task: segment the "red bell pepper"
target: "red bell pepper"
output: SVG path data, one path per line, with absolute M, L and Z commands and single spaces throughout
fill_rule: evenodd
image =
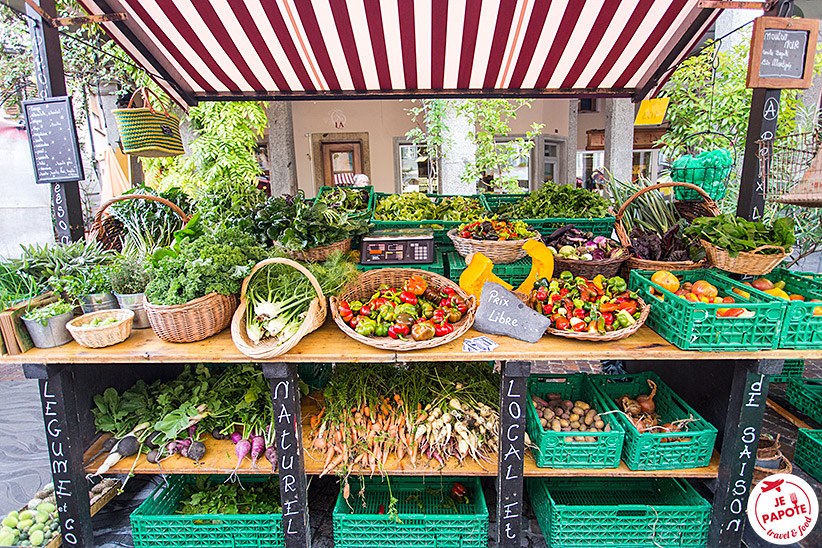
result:
M 562 288 L 560 291 L 560 295 L 561 297 L 565 297 L 569 292 L 569 289 L 567 288 Z
M 356 314 L 349 322 L 350 327 L 355 329 L 360 320 L 361 316 L 357 315 Z
M 346 301 L 340 301 L 338 305 L 338 311 L 340 315 L 344 322 L 348 323 L 353 319 L 354 315 Z
M 416 305 L 418 301 L 417 295 L 408 291 L 402 291 L 399 296 L 401 302 L 405 303 L 410 304 Z
M 581 319 L 583 319 L 587 314 L 585 310 L 580 308 L 574 308 L 572 313 L 574 317 Z
M 579 322 L 573 322 L 571 325 L 573 331 L 578 332 L 582 332 L 588 329 L 588 324 L 585 322 L 581 320 L 577 321 Z
M 398 339 L 405 340 L 404 336 L 409 334 L 410 330 L 409 326 L 401 323 L 396 323 L 388 328 L 388 332 L 389 336 L 393 339 Z
M 453 326 L 446 322 L 441 323 L 435 323 L 435 336 L 439 337 L 444 336 L 452 332 L 453 332 Z
M 601 315 L 606 325 L 612 325 L 614 321 L 614 316 L 612 312 L 603 312 L 602 315 Z
M 637 308 L 637 302 L 632 300 L 628 300 L 617 305 L 619 310 L 625 310 L 632 315 L 636 312 Z
M 366 304 L 362 306 L 360 310 L 360 314 L 364 316 L 370 316 L 372 311 L 372 309 L 370 305 Z
M 553 293 L 552 295 L 551 293 L 550 299 L 551 303 L 555 303 L 559 301 L 562 297 L 557 293 Z
M 536 294 L 536 298 L 540 301 L 544 301 L 547 299 L 548 295 L 547 291 L 545 287 L 541 287 L 537 290 Z
M 456 295 L 456 291 L 454 288 L 450 287 L 444 287 L 439 290 L 449 295 Z
M 558 315 L 554 316 L 558 318 L 554 322 L 557 329 L 562 330 L 570 330 L 570 321 L 565 317 Z
M 460 313 L 464 314 L 467 312 L 468 308 L 467 304 L 464 299 L 463 299 L 457 295 L 452 295 L 451 300 L 452 306 L 457 308 Z
M 613 312 L 619 309 L 617 303 L 609 302 L 605 302 L 607 303 L 601 303 L 599 306 L 599 311 L 604 313 L 607 312 Z
M 438 308 L 434 310 L 434 312 L 432 318 L 431 318 L 433 322 L 437 323 L 441 323 L 445 320 L 446 314 L 446 312 L 442 309 Z

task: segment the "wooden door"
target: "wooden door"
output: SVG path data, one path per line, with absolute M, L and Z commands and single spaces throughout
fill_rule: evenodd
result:
M 353 176 L 362 172 L 362 151 L 360 142 L 345 142 L 341 143 L 322 143 L 323 173 L 324 186 L 353 186 Z

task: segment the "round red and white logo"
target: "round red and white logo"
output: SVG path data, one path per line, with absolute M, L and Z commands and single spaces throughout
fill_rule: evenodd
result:
M 747 514 L 752 528 L 758 535 L 772 544 L 785 545 L 795 543 L 804 538 L 810 533 L 816 524 L 819 511 L 819 502 L 817 496 L 807 482 L 793 474 L 774 474 L 761 481 L 752 489 L 748 502 Z

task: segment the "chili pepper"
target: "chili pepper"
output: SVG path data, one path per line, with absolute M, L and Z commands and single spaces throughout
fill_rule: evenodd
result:
M 468 239 L 472 238 L 470 233 L 468 230 L 464 230 L 460 232 L 460 237 Z
M 572 273 L 569 271 L 564 271 L 560 273 L 560 279 L 565 282 L 569 282 L 573 281 L 574 277 Z
M 619 304 L 618 307 L 619 310 L 625 310 L 629 314 L 633 315 L 637 310 L 637 305 L 636 301 L 629 300 Z
M 557 329 L 562 330 L 570 330 L 570 323 L 568 319 L 563 316 L 558 316 L 554 323 Z
M 598 320 L 587 320 L 587 331 L 591 333 L 595 333 L 598 332 L 597 321 Z
M 616 298 L 615 301 L 617 304 L 621 304 L 627 302 L 628 300 L 626 297 L 620 296 Z
M 446 322 L 439 324 L 435 324 L 435 336 L 439 337 L 444 336 L 452 332 L 453 332 L 453 326 Z
M 575 317 L 571 319 L 570 324 L 573 331 L 577 332 L 581 332 L 587 329 L 587 324 L 582 320 Z
M 412 326 L 411 335 L 416 341 L 423 341 L 432 339 L 435 335 L 435 326 L 428 320 L 424 320 Z
M 373 334 L 379 337 L 385 337 L 388 335 L 388 331 L 391 326 L 387 323 L 378 322 Z
M 414 305 L 418 303 L 417 295 L 411 292 L 407 291 L 402 291 L 399 296 L 401 303 L 412 304 Z
M 560 294 L 556 293 L 555 293 L 551 295 L 550 298 L 551 303 L 555 303 L 561 299 L 561 298 Z
M 604 293 L 605 286 L 607 283 L 607 279 L 603 275 L 599 274 L 592 280 L 594 286 L 601 292 L 600 294 Z
M 418 296 L 423 295 L 428 286 L 427 282 L 421 276 L 413 275 L 406 280 L 403 286 L 403 289 Z
M 432 304 L 428 302 L 423 302 L 420 304 L 421 308 L 421 315 L 429 320 L 433 316 L 434 308 Z
M 384 515 L 385 513 L 385 508 L 383 504 L 380 504 L 378 508 L 378 514 L 380 515 Z
M 608 302 L 604 302 L 599 305 L 599 311 L 604 313 L 608 312 L 609 313 L 618 310 L 618 306 L 616 303 Z
M 621 328 L 629 327 L 630 326 L 637 322 L 626 310 L 618 310 L 615 316 L 615 323 L 618 323 Z
M 603 312 L 601 316 L 601 317 L 606 325 L 612 325 L 614 321 L 614 317 L 613 313 L 609 312 Z
M 394 339 L 398 339 L 405 340 L 404 336 L 408 334 L 410 330 L 409 326 L 401 323 L 396 323 L 388 328 L 388 336 Z
M 600 316 L 596 321 L 596 331 L 600 333 L 600 334 L 604 334 L 606 331 L 606 324 L 603 316 Z
M 584 318 L 586 315 L 585 311 L 581 308 L 574 308 L 572 312 L 573 316 L 580 319 Z
M 366 316 L 360 315 L 359 317 L 360 319 L 355 329 L 356 333 L 365 336 L 369 336 L 374 335 L 377 325 L 376 321 Z
M 547 299 L 548 295 L 546 288 L 544 286 L 540 286 L 538 290 L 536 292 L 536 298 L 540 301 L 544 301 Z
M 407 303 L 403 303 L 396 307 L 396 311 L 398 315 L 404 313 L 413 316 L 415 319 L 419 314 L 417 307 L 413 304 Z
M 361 302 L 357 300 L 358 301 L 353 301 L 349 303 L 349 307 L 351 311 L 355 314 L 357 314 L 360 310 L 362 306 Z

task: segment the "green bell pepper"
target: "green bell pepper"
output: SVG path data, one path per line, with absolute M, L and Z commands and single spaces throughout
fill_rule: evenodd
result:
M 391 323 L 395 322 L 396 314 L 395 307 L 389 304 L 383 304 L 379 309 L 379 318 Z
M 620 328 L 625 328 L 633 325 L 637 321 L 625 310 L 618 310 L 615 315 L 615 319 L 614 324 L 618 323 Z
M 376 321 L 370 318 L 362 316 L 356 327 L 355 332 L 361 335 L 366 336 L 373 336 L 378 325 Z M 387 335 L 387 329 L 386 332 Z
M 398 315 L 403 313 L 408 314 L 416 318 L 419 317 L 419 312 L 416 305 L 408 303 L 404 303 L 398 306 L 397 306 L 395 310 Z
M 374 334 L 379 337 L 384 337 L 388 336 L 388 331 L 391 324 L 379 322 L 374 330 Z

